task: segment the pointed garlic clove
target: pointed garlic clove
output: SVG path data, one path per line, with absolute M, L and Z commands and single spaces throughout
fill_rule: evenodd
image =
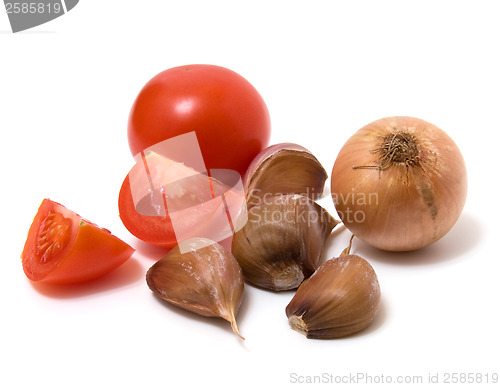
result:
M 301 284 L 303 280 L 311 275 L 319 265 L 324 242 L 338 222 L 323 208 L 304 195 L 276 195 L 267 198 L 265 202 L 251 208 L 248 214 L 248 220 L 242 229 L 235 233 L 232 243 L 232 252 L 242 268 L 246 280 L 251 283 L 260 287 L 276 291 L 295 289 Z
M 240 336 L 235 317 L 241 303 L 244 285 L 244 279 L 238 263 L 231 253 L 215 242 L 202 238 L 195 238 L 182 242 L 174 248 L 163 258 L 154 264 L 148 271 L 146 275 L 147 284 L 154 294 L 170 303 L 203 316 L 212 317 L 220 317 L 230 322 L 234 332 Z
M 380 288 L 375 271 L 367 261 L 356 255 L 345 255 L 338 258 L 329 260 L 319 267 L 315 273 L 299 287 L 295 295 L 287 307 L 286 312 L 291 327 L 308 338 L 327 339 L 344 337 L 362 330 L 369 326 L 374 319 L 379 305 L 380 297 Z
M 244 181 L 244 186 L 249 207 L 260 203 L 263 199 L 263 195 L 286 194 L 303 194 L 314 200 L 320 197 L 323 192 L 325 182 L 328 176 L 326 171 L 315 156 L 307 149 L 297 144 L 289 143 L 279 143 L 271 146 L 265 149 L 258 154 L 248 168 Z

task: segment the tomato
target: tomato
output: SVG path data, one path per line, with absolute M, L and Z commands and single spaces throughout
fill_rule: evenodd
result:
M 181 241 L 197 236 L 219 241 L 231 236 L 234 231 L 232 222 L 240 217 L 241 213 L 246 210 L 243 187 L 239 190 L 228 186 L 217 180 L 184 165 L 149 151 L 134 166 L 124 180 L 119 193 L 119 211 L 122 222 L 131 233 L 143 241 L 167 248 L 171 248 Z
M 263 99 L 256 89 L 244 78 L 231 70 L 219 66 L 198 64 L 172 68 L 159 73 L 144 86 L 135 100 L 130 113 L 128 125 L 128 139 L 131 152 L 135 156 L 148 147 L 167 139 L 190 132 L 195 131 L 207 169 L 231 169 L 239 172 L 242 177 L 253 158 L 269 143 L 271 129 L 269 112 Z
M 108 231 L 84 219 L 64 206 L 49 199 L 44 199 L 41 204 L 30 228 L 28 234 L 21 257 L 23 269 L 26 275 L 30 280 L 51 283 L 65 284 L 81 282 L 97 278 L 115 269 L 127 260 L 135 251 L 132 247 L 113 235 Z

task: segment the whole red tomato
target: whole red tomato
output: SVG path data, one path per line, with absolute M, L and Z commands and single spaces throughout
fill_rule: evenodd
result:
M 237 171 L 243 176 L 248 166 L 255 156 L 268 144 L 270 137 L 270 119 L 268 110 L 263 99 L 256 89 L 243 77 L 231 70 L 213 65 L 196 64 L 177 67 L 163 71 L 150 80 L 139 93 L 131 109 L 128 126 L 128 137 L 130 149 L 134 156 L 149 147 L 164 140 L 186 133 L 195 131 L 207 169 L 231 169 Z

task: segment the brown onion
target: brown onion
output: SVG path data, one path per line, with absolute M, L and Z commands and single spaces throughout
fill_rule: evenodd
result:
M 339 215 L 346 227 L 359 238 L 369 244 L 381 249 L 393 251 L 404 251 L 417 249 L 428 245 L 440 239 L 453 227 L 460 215 L 464 206 L 467 192 L 467 177 L 465 163 L 461 153 L 454 141 L 443 131 L 434 125 L 420 119 L 409 117 L 388 117 L 370 123 L 354 134 L 344 145 L 337 158 L 332 171 L 331 186 L 332 197 Z

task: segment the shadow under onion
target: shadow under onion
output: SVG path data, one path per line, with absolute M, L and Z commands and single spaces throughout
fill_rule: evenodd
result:
M 458 259 L 476 247 L 481 241 L 484 234 L 483 226 L 479 219 L 471 213 L 464 212 L 449 233 L 440 240 L 424 248 L 412 251 L 402 252 L 394 252 L 384 251 L 371 246 L 359 239 L 355 238 L 355 247 L 354 251 L 359 255 L 371 260 L 394 265 L 409 266 L 440 264 L 453 260 Z

